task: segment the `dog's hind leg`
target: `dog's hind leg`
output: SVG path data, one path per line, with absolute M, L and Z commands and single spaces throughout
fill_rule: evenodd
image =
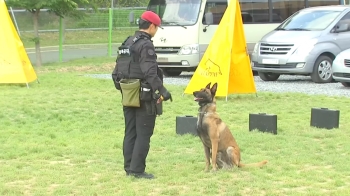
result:
M 226 151 L 218 152 L 218 156 L 217 163 L 219 169 L 231 169 L 233 167 L 231 154 L 228 154 L 229 150 L 227 149 Z
M 205 155 L 206 160 L 206 164 L 205 171 L 207 172 L 209 170 L 210 162 L 210 148 L 206 146 L 203 144 Z
M 239 150 L 234 148 L 235 147 L 230 146 L 232 147 L 228 147 L 227 149 L 227 153 L 230 157 L 232 162 L 232 166 L 235 165 L 238 167 L 239 167 L 240 159 L 240 154 Z
M 218 152 L 217 157 L 217 163 L 218 169 L 226 168 L 225 167 L 225 157 L 223 153 L 222 152 Z

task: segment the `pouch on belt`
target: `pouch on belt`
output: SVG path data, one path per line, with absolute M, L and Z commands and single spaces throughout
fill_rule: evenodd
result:
M 123 106 L 132 107 L 140 107 L 140 80 L 138 79 L 121 79 L 120 81 L 120 85 L 122 93 L 122 104 Z

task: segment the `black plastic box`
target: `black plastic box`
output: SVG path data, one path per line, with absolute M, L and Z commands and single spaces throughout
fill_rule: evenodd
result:
M 250 112 L 249 117 L 249 131 L 256 129 L 262 132 L 269 132 L 275 134 L 277 134 L 277 115 L 273 114 L 260 113 L 256 114 L 251 114 Z
M 177 116 L 176 119 L 176 133 L 181 135 L 189 133 L 197 136 L 197 117 L 191 116 Z
M 339 128 L 339 121 L 340 111 L 338 110 L 333 110 L 326 108 L 313 108 L 311 109 L 311 113 L 310 126 L 311 126 L 319 128 L 331 129 L 335 128 Z

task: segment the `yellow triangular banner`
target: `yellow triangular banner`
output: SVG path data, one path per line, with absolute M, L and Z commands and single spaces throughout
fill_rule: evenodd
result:
M 197 68 L 192 77 L 185 90 L 184 94 L 191 94 L 195 91 L 205 87 L 210 81 L 211 84 L 218 83 L 218 89 L 215 96 L 227 96 L 228 94 L 239 93 L 256 93 L 256 89 L 250 63 L 249 55 L 247 49 L 246 42 L 241 15 L 240 5 L 238 0 L 231 0 L 217 29 Z
M 33 81 L 38 78 L 29 59 L 22 42 L 14 26 L 10 16 L 6 5 L 4 0 L 0 0 L 0 16 L 1 20 L 0 31 L 0 83 L 28 83 Z

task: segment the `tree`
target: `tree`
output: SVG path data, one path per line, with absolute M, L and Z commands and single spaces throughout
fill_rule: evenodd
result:
M 147 6 L 149 0 L 89 0 L 90 3 L 93 4 L 98 7 L 106 8 L 110 8 L 112 3 L 113 3 L 113 7 L 137 7 L 142 6 L 140 7 Z
M 113 1 L 109 0 L 90 0 L 88 1 L 96 7 L 103 8 L 110 8 L 111 6 L 111 2 Z
M 96 4 L 89 4 L 89 0 L 5 0 L 8 6 L 16 7 L 25 9 L 32 13 L 34 26 L 34 37 L 33 41 L 35 42 L 36 56 L 36 66 L 41 66 L 42 62 L 41 57 L 40 45 L 39 30 L 39 22 L 38 24 L 39 14 L 41 9 L 48 9 L 49 11 L 54 13 L 58 16 L 62 17 L 66 16 L 81 17 L 82 12 L 77 11 L 78 5 L 89 6 L 91 7 Z
M 132 7 L 136 6 L 134 7 L 143 6 L 147 6 L 147 5 L 149 1 L 150 0 L 114 0 L 114 2 L 117 6 L 126 7 Z

